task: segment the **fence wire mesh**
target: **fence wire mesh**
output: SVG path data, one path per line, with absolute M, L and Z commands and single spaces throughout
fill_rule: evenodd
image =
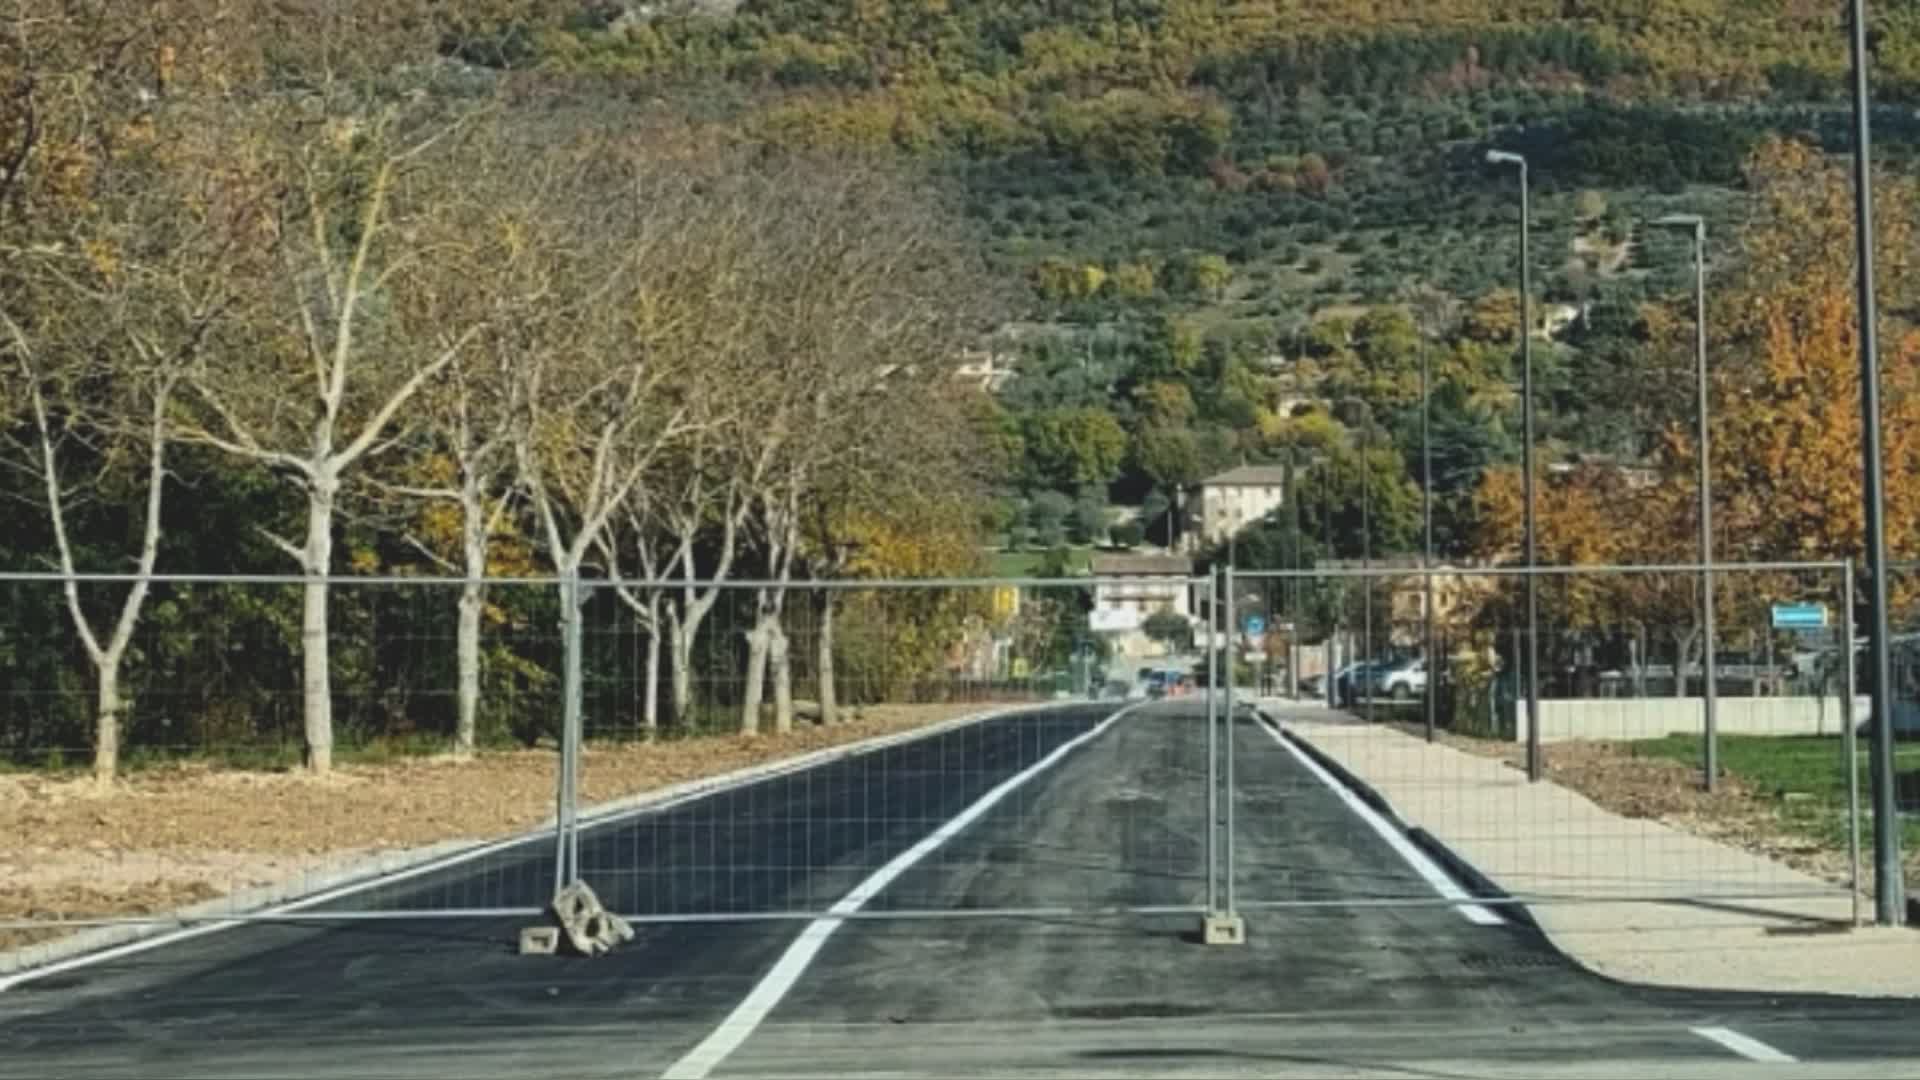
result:
M 1240 844 L 1244 894 L 1256 904 L 1329 904 L 1358 895 L 1379 902 L 1432 903 L 1439 893 L 1413 859 L 1380 857 L 1393 830 L 1420 846 L 1426 862 L 1457 881 L 1460 861 L 1480 893 L 1534 903 L 1634 900 L 1846 899 L 1858 882 L 1850 841 L 1862 822 L 1850 801 L 1848 761 L 1864 777 L 1867 742 L 1856 737 L 1865 704 L 1845 704 L 1843 566 L 1787 564 L 1715 568 L 1715 739 L 1722 779 L 1719 792 L 1704 791 L 1705 671 L 1699 568 L 1580 568 L 1533 573 L 1445 568 L 1428 577 L 1416 563 L 1331 572 L 1240 574 L 1238 604 L 1262 614 L 1267 634 L 1241 640 L 1237 660 L 1283 719 L 1282 728 L 1243 731 Z M 1528 783 L 1527 608 L 1528 577 L 1537 591 L 1541 783 Z M 1797 631 L 1775 628 L 1771 608 L 1777 603 L 1814 604 L 1830 615 L 1824 625 Z M 1377 794 L 1391 810 L 1367 822 L 1333 788 Z
M 1852 780 L 1867 803 L 1864 689 L 1846 706 L 1847 678 L 1843 567 L 1786 564 L 1716 568 L 1716 741 L 1727 783 L 1713 795 L 1700 790 L 1705 705 L 1698 567 L 1537 572 L 1543 784 L 1526 782 L 1528 718 L 1518 673 L 1527 651 L 1523 576 L 1506 570 L 1446 569 L 1395 566 L 1208 578 L 806 583 L 329 579 L 325 635 L 302 631 L 310 584 L 296 579 L 158 578 L 109 686 L 71 625 L 67 581 L 35 574 L 0 577 L 0 740 L 9 830 L 0 936 L 29 942 L 76 921 L 255 915 L 286 899 L 276 917 L 465 917 L 536 914 L 564 881 L 585 880 L 615 912 L 657 920 L 1204 910 L 1448 902 L 1436 880 L 1525 903 L 1844 897 L 1858 881 L 1848 842 L 1873 824 L 1851 807 Z M 321 640 L 337 766 L 330 778 L 301 772 L 314 708 L 308 647 Z M 88 780 L 104 710 L 117 720 L 120 795 L 100 798 Z M 104 626 L 128 587 L 124 578 L 73 581 L 78 608 Z M 1920 708 L 1905 637 L 1895 642 L 1896 731 Z M 1826 625 L 1789 634 L 1772 623 L 1773 603 L 1823 605 Z M 569 652 L 577 653 L 577 778 L 566 783 Z M 1262 703 L 1209 730 L 1207 716 L 1230 683 L 1237 703 Z
M 278 918 L 524 915 L 538 912 L 559 882 L 579 877 L 613 910 L 639 918 L 794 917 L 843 909 L 859 889 L 863 913 L 894 914 L 1199 906 L 1205 885 L 1203 674 L 1187 632 L 1152 638 L 1140 627 L 1157 610 L 1189 611 L 1196 587 L 1186 577 L 1164 581 L 716 583 L 528 580 L 328 579 L 326 633 L 302 633 L 309 583 L 294 579 L 157 578 L 108 696 L 69 619 L 66 581 L 42 575 L 0 576 L 0 752 L 9 767 L 7 817 L 19 816 L 0 916 L 8 941 L 36 940 L 51 924 L 173 917 L 188 904 L 195 919 L 245 915 L 297 898 Z M 336 770 L 325 778 L 302 771 L 314 706 L 309 648 L 321 641 Z M 87 775 L 101 749 L 103 700 L 116 722 L 120 797 L 98 797 Z M 130 583 L 106 576 L 71 582 L 82 611 L 104 625 Z M 569 633 L 577 634 L 578 775 L 565 787 Z M 1129 612 L 1126 630 L 1091 631 L 1101 606 Z M 1127 703 L 1154 707 L 1108 725 Z

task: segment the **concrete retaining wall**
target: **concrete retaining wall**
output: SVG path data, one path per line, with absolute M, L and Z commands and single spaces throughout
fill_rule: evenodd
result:
M 1671 734 L 1699 734 L 1704 727 L 1704 702 L 1699 698 L 1643 698 L 1543 700 L 1539 703 L 1542 742 L 1577 740 L 1632 740 L 1661 738 Z M 1793 697 L 1721 697 L 1717 703 L 1717 729 L 1722 734 L 1773 735 L 1839 734 L 1840 730 L 1840 703 L 1837 698 Z M 1524 742 L 1529 736 L 1525 700 L 1515 702 L 1516 740 Z M 1865 721 L 1869 714 L 1869 699 L 1862 695 L 1855 700 L 1855 721 Z

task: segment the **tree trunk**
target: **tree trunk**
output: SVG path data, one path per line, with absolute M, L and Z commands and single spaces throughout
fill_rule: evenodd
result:
M 683 729 L 690 724 L 692 700 L 692 666 L 693 630 L 676 611 L 669 611 L 669 654 L 672 678 L 672 716 Z
M 470 578 L 462 587 L 458 603 L 458 617 L 456 642 L 458 678 L 457 695 L 457 724 L 455 736 L 455 752 L 458 757 L 468 757 L 475 751 L 480 687 L 480 648 L 483 587 L 477 580 Z
M 792 682 L 791 641 L 777 614 L 770 627 L 769 673 L 773 684 L 775 705 L 774 729 L 776 733 L 785 734 L 791 731 L 794 717 L 794 700 Z
M 328 586 L 324 578 L 330 567 L 334 502 L 337 485 L 331 478 L 316 479 L 309 489 L 307 538 L 302 553 L 302 570 L 311 578 L 304 586 L 301 639 L 303 666 L 303 710 L 308 769 L 317 775 L 331 772 L 333 743 L 328 632 Z
M 1691 657 L 1693 640 L 1698 631 L 1690 631 L 1684 635 L 1676 635 L 1675 684 L 1673 696 L 1678 700 L 1689 696 L 1689 679 L 1686 669 Z
M 765 694 L 765 683 L 772 636 L 770 629 L 771 617 L 763 598 L 761 613 L 747 636 L 749 646 L 741 715 L 741 734 L 758 735 L 760 727 L 760 713 Z
M 643 729 L 648 740 L 652 740 L 657 737 L 659 725 L 659 673 L 661 657 L 661 640 L 660 599 L 655 595 L 648 598 L 648 629 L 643 684 Z
M 455 754 L 460 757 L 471 756 L 476 746 L 481 670 L 481 634 L 487 552 L 487 522 L 483 507 L 479 505 L 479 489 L 470 477 L 462 492 L 462 539 L 465 580 L 459 597 L 456 639 L 457 667 L 457 723 L 455 737 Z
M 828 589 L 823 601 L 817 640 L 818 698 L 821 712 L 820 721 L 823 726 L 831 726 L 839 722 L 834 665 L 834 622 L 837 606 L 835 594 Z
M 124 705 L 118 686 L 121 655 L 115 651 L 102 657 L 97 667 L 96 726 L 93 768 L 96 784 L 110 785 L 116 777 L 120 736 L 120 718 Z

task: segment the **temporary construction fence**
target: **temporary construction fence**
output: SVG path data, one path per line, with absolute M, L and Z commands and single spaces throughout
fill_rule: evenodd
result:
M 564 883 L 587 881 L 613 911 L 641 920 L 815 917 L 862 895 L 857 914 L 951 914 L 1000 910 L 1198 909 L 1204 903 L 1206 730 L 1193 715 L 1115 726 L 1114 717 L 1179 641 L 1155 642 L 1139 630 L 1145 607 L 1132 607 L 1131 631 L 1093 634 L 1091 611 L 1116 597 L 1185 612 L 1205 578 L 788 582 L 158 576 L 110 681 L 73 629 L 72 609 L 105 625 L 135 581 L 123 576 L 0 575 L 0 750 L 29 796 L 0 810 L 29 817 L 79 789 L 98 749 L 101 712 L 115 720 L 118 769 L 163 812 L 180 787 L 204 792 L 271 785 L 263 819 L 193 837 L 101 826 L 97 849 L 55 850 L 20 835 L 36 880 L 71 884 L 0 917 L 13 930 L 148 918 L 114 883 L 187 876 L 194 917 L 300 919 L 523 916 L 538 912 Z M 318 706 L 330 717 L 339 783 L 300 779 Z M 445 759 L 465 739 L 483 755 L 474 765 Z M 324 588 L 325 632 L 302 620 Z M 446 791 L 446 778 L 464 774 L 493 789 Z M 863 738 L 844 746 L 833 732 L 850 724 Z M 406 814 L 377 827 L 353 817 Z
M 1840 562 L 1715 565 L 1712 698 L 1709 705 L 1701 566 L 1427 568 L 1415 562 L 1376 567 L 1237 573 L 1228 594 L 1241 614 L 1238 657 L 1271 692 L 1327 704 L 1358 723 L 1389 729 L 1403 742 L 1322 729 L 1318 739 L 1342 747 L 1342 762 L 1320 762 L 1371 788 L 1417 791 L 1432 817 L 1449 819 L 1475 852 L 1504 851 L 1494 862 L 1542 867 L 1525 882 L 1480 882 L 1500 902 L 1544 903 L 1613 900 L 1716 902 L 1857 896 L 1863 880 L 1859 845 L 1873 818 L 1862 808 L 1868 753 L 1860 732 L 1869 713 L 1846 630 L 1853 609 L 1851 571 Z M 1620 790 L 1628 814 L 1595 815 L 1580 786 L 1607 795 L 1607 762 L 1623 756 L 1668 765 L 1667 781 L 1653 790 Z M 1334 876 L 1309 880 L 1296 874 L 1274 877 L 1259 904 L 1319 903 L 1358 890 Z M 1657 819 L 1712 819 L 1714 800 L 1751 818 L 1746 836 L 1728 824 L 1712 844 Z M 1709 759 L 1725 783 L 1730 761 L 1783 788 L 1709 795 L 1702 790 Z M 1494 794 L 1475 755 L 1551 782 L 1541 792 Z M 1320 785 L 1301 779 L 1262 794 L 1282 813 L 1319 813 Z M 1432 896 L 1430 885 L 1411 875 L 1369 890 L 1378 901 Z M 1331 671 L 1301 680 L 1299 654 L 1311 645 L 1326 650 Z M 1365 824 L 1344 813 L 1327 815 L 1325 827 L 1360 840 Z M 1410 743 L 1437 738 L 1468 755 L 1405 752 Z M 1538 656 L 1537 696 L 1529 702 L 1529 656 Z M 1313 754 L 1314 731 L 1295 732 L 1302 749 Z M 1528 589 L 1537 617 L 1528 623 Z
M 94 852 L 33 846 L 15 854 L 42 880 L 69 875 L 76 888 L 0 919 L 17 932 L 144 918 L 104 884 L 193 872 L 198 919 L 520 918 L 540 912 L 560 886 L 582 880 L 614 911 L 640 921 L 1146 913 L 1203 915 L 1230 940 L 1238 912 L 1291 906 L 1460 904 L 1400 854 L 1411 826 L 1359 810 L 1380 770 L 1433 768 L 1414 756 L 1339 766 L 1304 726 L 1285 730 L 1247 708 L 1253 699 L 1329 693 L 1355 716 L 1424 737 L 1427 725 L 1479 753 L 1525 762 L 1530 731 L 1546 759 L 1600 739 L 1687 757 L 1705 732 L 1701 708 L 1673 695 L 1700 688 L 1697 567 L 1561 569 L 1366 570 L 1054 579 L 754 582 L 400 578 L 157 577 L 112 687 L 122 773 L 144 779 L 208 765 L 289 770 L 301 761 L 316 699 L 309 673 L 324 670 L 337 757 L 353 776 L 344 786 L 284 780 L 255 834 L 329 815 L 409 814 L 409 821 L 308 853 L 257 841 L 253 856 L 216 835 Z M 1838 626 L 1783 635 L 1769 621 L 1776 601 L 1846 608 L 1846 568 L 1825 563 L 1718 567 L 1719 742 L 1762 735 L 1830 763 L 1783 804 L 1809 851 L 1712 867 L 1657 828 L 1594 829 L 1540 810 L 1477 819 L 1481 843 L 1551 847 L 1552 880 L 1472 885 L 1487 905 L 1621 899 L 1712 901 L 1845 893 L 1861 876 L 1843 853 L 1860 832 L 1854 724 L 1840 720 L 1852 672 Z M 131 579 L 0 575 L 0 753 L 35 786 L 83 769 L 97 748 L 100 670 L 72 629 L 71 607 L 106 624 Z M 351 766 L 446 751 L 467 731 L 489 760 L 516 763 L 445 805 L 380 797 L 381 782 Z M 1302 687 L 1300 656 L 1315 645 L 1335 655 L 1334 677 L 1355 658 L 1431 657 L 1426 678 Z M 1525 654 L 1524 590 L 1531 579 L 1539 610 L 1540 724 L 1530 725 L 1512 676 Z M 852 719 L 871 724 L 873 737 L 841 746 L 822 736 L 798 756 L 742 748 L 745 730 L 771 745 L 788 730 L 828 733 Z M 1409 776 L 1442 800 L 1487 802 L 1464 773 Z M 324 635 L 302 617 L 323 586 L 328 618 Z M 0 814 L 37 812 L 31 797 Z

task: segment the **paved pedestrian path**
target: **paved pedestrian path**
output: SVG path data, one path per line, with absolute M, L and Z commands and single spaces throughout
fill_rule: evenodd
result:
M 1853 903 L 1847 890 L 1757 855 L 1652 820 L 1623 817 L 1551 782 L 1529 783 L 1524 773 L 1494 759 L 1427 742 L 1390 727 L 1363 724 L 1332 710 L 1271 698 L 1261 705 L 1287 732 L 1311 745 L 1386 800 L 1406 826 L 1422 828 L 1507 893 L 1523 900 L 1536 923 L 1573 959 L 1602 975 L 1651 984 L 1741 990 L 1920 996 L 1920 930 L 1852 927 Z

